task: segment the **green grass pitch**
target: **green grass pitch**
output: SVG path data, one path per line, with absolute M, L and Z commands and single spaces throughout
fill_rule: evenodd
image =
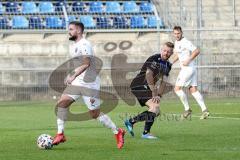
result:
M 159 140 L 146 140 L 140 139 L 144 123 L 138 123 L 134 129 L 136 137 L 132 138 L 128 133 L 125 138 L 125 145 L 122 150 L 118 150 L 111 130 L 105 128 L 95 120 L 80 122 L 67 122 L 65 132 L 67 138 L 67 142 L 59 145 L 50 150 L 41 150 L 37 148 L 36 141 L 37 137 L 42 133 L 46 133 L 54 136 L 56 132 L 56 118 L 54 112 L 54 108 L 55 102 L 1 102 L 0 107 L 0 160 L 60 160 L 67 159 L 86 160 L 90 159 L 99 160 L 135 160 L 147 159 L 154 160 L 158 159 L 165 160 L 182 160 L 202 159 L 207 160 L 233 160 L 240 159 L 240 99 L 218 99 L 206 100 L 206 103 L 211 113 L 211 118 L 204 120 L 199 120 L 200 113 L 200 109 L 194 101 L 190 101 L 193 111 L 193 116 L 190 120 L 179 121 L 178 116 L 182 111 L 183 107 L 178 99 L 174 100 L 163 99 L 161 103 L 161 109 L 163 116 L 157 119 L 152 129 L 152 133 L 158 136 Z M 131 106 L 121 103 L 109 115 L 119 127 L 124 127 L 122 119 L 127 115 L 133 115 L 146 109 L 136 106 Z M 73 105 L 73 110 L 79 111 L 85 108 L 78 103 Z

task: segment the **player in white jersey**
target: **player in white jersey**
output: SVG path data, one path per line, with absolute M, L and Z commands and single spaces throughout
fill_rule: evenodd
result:
M 176 40 L 175 43 L 174 47 L 175 57 L 173 61 L 174 64 L 177 60 L 179 60 L 181 69 L 177 78 L 175 86 L 175 92 L 180 99 L 184 106 L 185 112 L 184 110 L 183 117 L 186 118 L 191 115 L 192 111 L 190 107 L 189 106 L 186 94 L 183 92 L 182 88 L 184 87 L 188 87 L 190 92 L 193 96 L 201 108 L 202 112 L 202 117 L 201 115 L 200 119 L 205 119 L 209 116 L 209 112 L 205 104 L 202 96 L 198 90 L 197 87 L 197 73 L 194 60 L 199 55 L 200 51 L 197 47 L 196 47 L 188 40 L 184 37 L 183 38 L 183 33 L 181 27 L 179 26 L 175 26 L 173 30 L 173 33 Z
M 84 25 L 82 23 L 75 21 L 69 23 L 69 34 L 70 38 L 68 39 L 75 42 L 71 48 L 71 56 L 76 59 L 80 61 L 80 66 L 75 69 L 75 73 L 73 75 L 69 75 L 66 80 L 66 84 L 69 86 L 75 86 L 80 87 L 80 94 L 72 93 L 74 94 L 63 93 L 60 99 L 57 104 L 57 121 L 58 131 L 53 141 L 53 145 L 57 145 L 66 141 L 64 134 L 64 124 L 67 119 L 67 113 L 68 115 L 70 105 L 74 102 L 81 96 L 82 96 L 84 102 L 88 108 L 90 116 L 94 119 L 96 119 L 101 123 L 108 128 L 111 128 L 116 138 L 117 142 L 117 146 L 120 150 L 123 146 L 124 142 L 124 136 L 125 132 L 122 128 L 117 128 L 115 124 L 112 121 L 109 116 L 100 111 L 100 102 L 99 98 L 100 82 L 99 77 L 97 76 L 94 58 L 93 55 L 93 50 L 90 42 L 83 38 Z

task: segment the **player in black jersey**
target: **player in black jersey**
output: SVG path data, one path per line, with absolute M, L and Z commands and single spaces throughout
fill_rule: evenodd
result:
M 160 103 L 160 98 L 164 91 L 165 85 L 166 87 L 167 78 L 171 69 L 171 64 L 168 60 L 173 53 L 174 44 L 170 42 L 166 42 L 163 46 L 161 53 L 159 53 L 149 57 L 143 65 L 140 72 L 133 80 L 130 86 L 131 92 L 135 95 L 141 106 L 147 106 L 148 110 L 143 112 L 136 116 L 125 121 L 125 125 L 132 136 L 134 136 L 133 127 L 134 124 L 141 121 L 145 121 L 145 125 L 143 133 L 141 138 L 152 139 L 158 138 L 149 133 L 152 125 L 153 125 L 155 117 L 157 117 L 160 113 L 159 105 Z

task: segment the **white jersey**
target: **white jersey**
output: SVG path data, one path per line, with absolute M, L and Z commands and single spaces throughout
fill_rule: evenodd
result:
M 183 37 L 180 41 L 175 41 L 174 53 L 175 52 L 176 52 L 178 56 L 181 68 L 183 67 L 182 62 L 188 59 L 189 59 L 192 53 L 196 48 L 197 47 L 193 45 L 190 41 Z M 195 64 L 194 60 L 189 63 L 189 67 L 194 67 L 195 65 Z
M 100 80 L 96 73 L 95 58 L 94 60 L 93 50 L 92 46 L 90 42 L 83 38 L 81 40 L 76 43 L 73 44 L 70 49 L 70 54 L 72 58 L 77 58 L 77 67 L 81 65 L 82 63 L 82 56 L 86 57 L 86 56 L 90 58 L 90 66 L 82 73 L 73 80 L 71 84 L 75 86 L 84 87 L 83 89 L 80 89 L 81 94 L 79 95 L 74 94 L 69 94 L 67 95 L 76 101 L 80 96 L 82 97 L 84 102 L 87 106 L 89 110 L 94 110 L 99 108 L 100 106 L 99 92 L 100 90 Z M 78 61 L 78 57 L 81 57 L 79 58 L 80 64 Z M 85 89 L 88 88 L 90 89 Z
M 83 38 L 81 40 L 73 44 L 70 48 L 70 55 L 72 58 L 76 57 L 80 57 L 80 59 L 78 60 L 82 61 L 82 56 L 86 56 L 90 58 L 90 64 L 89 68 L 88 68 L 82 73 L 78 76 L 75 78 L 79 81 L 85 82 L 86 83 L 90 82 L 90 83 L 94 81 L 96 77 L 96 68 L 94 59 L 93 48 L 90 42 Z M 81 61 L 80 63 L 82 63 Z

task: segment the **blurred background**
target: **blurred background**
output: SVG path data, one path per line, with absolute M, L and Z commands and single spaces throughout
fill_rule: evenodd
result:
M 172 34 L 172 28 L 176 25 L 182 26 L 184 35 L 201 49 L 201 54 L 197 58 L 199 90 L 207 97 L 215 97 L 219 98 L 224 97 L 240 97 L 240 31 L 240 1 L 234 0 L 141 0 L 97 1 L 86 0 L 78 1 L 61 1 L 57 0 L 47 1 L 24 1 L 8 0 L 10 1 L 0 1 L 0 101 L 8 101 L 49 100 L 58 98 L 61 93 L 57 93 L 49 87 L 49 77 L 54 70 L 69 59 L 69 45 L 67 30 L 68 23 L 72 21 L 80 21 L 84 23 L 85 27 L 85 37 L 93 44 L 95 55 L 102 60 L 103 66 L 100 73 L 101 81 L 101 90 L 116 94 L 112 81 L 112 76 L 119 76 L 117 75 L 111 75 L 111 70 L 116 68 L 111 67 L 113 56 L 120 54 L 127 55 L 127 63 L 142 63 L 152 54 L 160 51 L 161 45 L 166 41 L 174 41 Z M 121 81 L 115 81 L 115 86 L 123 92 L 128 92 L 128 83 Z M 173 85 L 179 70 L 179 66 L 177 63 L 173 68 L 170 81 Z M 173 92 L 170 92 L 168 98 L 176 98 Z M 129 73 L 126 78 L 131 78 L 137 73 Z M 113 79 L 121 79 L 121 77 L 116 77 Z

